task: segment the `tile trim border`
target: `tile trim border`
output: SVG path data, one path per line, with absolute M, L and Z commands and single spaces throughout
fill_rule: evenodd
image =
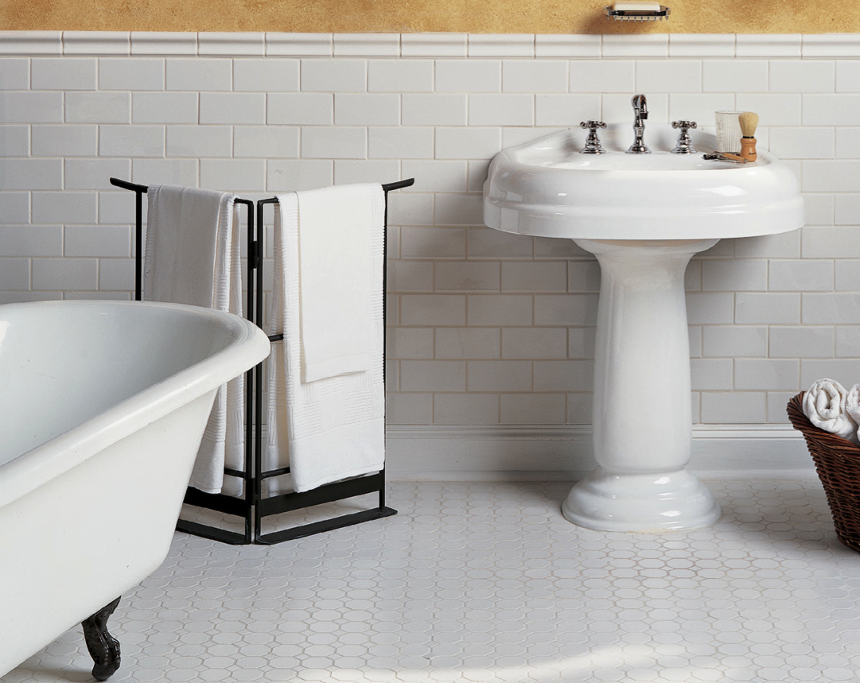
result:
M 144 55 L 198 55 L 231 57 L 260 56 L 400 58 L 527 58 L 598 59 L 749 58 L 860 59 L 860 34 L 653 34 L 629 36 L 610 35 L 474 34 L 438 33 L 401 34 L 381 33 L 332 34 L 283 33 L 210 33 L 59 31 L 0 31 L 0 56 L 93 55 L 139 56 Z

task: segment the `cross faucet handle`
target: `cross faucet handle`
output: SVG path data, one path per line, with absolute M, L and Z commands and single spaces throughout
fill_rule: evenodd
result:
M 698 124 L 694 121 L 680 120 L 678 121 L 673 121 L 671 125 L 673 129 L 680 129 L 680 133 L 676 147 L 671 152 L 675 154 L 689 154 L 696 153 L 695 147 L 693 149 L 691 138 L 687 129 L 696 129 Z
M 605 152 L 601 145 L 600 141 L 597 135 L 597 128 L 606 128 L 606 123 L 599 121 L 589 120 L 580 123 L 580 127 L 584 129 L 589 129 L 589 133 L 587 138 L 585 147 L 582 147 L 581 154 L 600 154 Z

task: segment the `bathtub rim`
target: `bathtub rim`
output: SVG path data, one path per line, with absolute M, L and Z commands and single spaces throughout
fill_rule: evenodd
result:
M 7 505 L 74 467 L 107 447 L 192 401 L 216 389 L 230 379 L 253 367 L 268 355 L 270 347 L 267 335 L 254 323 L 231 313 L 188 305 L 154 302 L 99 300 L 63 300 L 0 304 L 0 321 L 6 311 L 50 308 L 67 309 L 73 307 L 102 311 L 113 309 L 127 310 L 133 307 L 146 307 L 150 309 L 170 309 L 188 315 L 205 318 L 225 326 L 231 334 L 231 339 L 223 349 L 132 395 L 86 421 L 17 456 L 0 466 L 0 507 Z

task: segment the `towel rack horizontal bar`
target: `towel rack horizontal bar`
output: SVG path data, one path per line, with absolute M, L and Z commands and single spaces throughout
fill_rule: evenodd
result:
M 112 185 L 137 192 L 147 193 L 148 186 L 138 184 L 112 177 L 109 180 Z M 411 178 L 386 184 L 382 184 L 383 191 L 387 192 L 411 186 L 415 183 L 414 178 Z M 278 200 L 274 197 L 260 201 L 262 203 L 273 203 Z M 241 200 L 246 203 L 249 200 Z

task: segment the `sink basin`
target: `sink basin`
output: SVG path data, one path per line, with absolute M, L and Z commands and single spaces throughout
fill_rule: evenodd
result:
M 766 151 L 759 150 L 757 162 L 742 165 L 729 162 L 703 160 L 702 154 L 716 149 L 716 136 L 706 132 L 690 130 L 698 154 L 670 154 L 679 133 L 667 124 L 648 124 L 644 140 L 653 153 L 641 155 L 625 154 L 634 135 L 630 124 L 611 124 L 599 132 L 606 154 L 590 155 L 580 154 L 587 132 L 580 129 L 556 133 L 517 147 L 505 149 L 492 160 L 484 190 L 484 223 L 502 231 L 538 236 L 595 239 L 708 239 L 772 234 L 796 229 L 803 224 L 803 206 L 796 177 L 788 167 Z
M 492 161 L 484 188 L 484 220 L 491 228 L 527 235 L 568 238 L 597 257 L 601 270 L 593 393 L 593 447 L 597 468 L 573 487 L 561 510 L 572 523 L 598 530 L 647 532 L 694 529 L 715 523 L 721 510 L 708 489 L 686 469 L 692 447 L 690 358 L 684 283 L 685 270 L 692 256 L 715 245 L 721 238 L 759 236 L 795 230 L 803 225 L 804 213 L 798 182 L 788 166 L 761 149 L 756 162 L 742 165 L 721 161 L 705 161 L 701 154 L 715 150 L 716 136 L 692 130 L 696 155 L 670 154 L 678 134 L 666 124 L 648 124 L 644 138 L 652 154 L 626 155 L 634 134 L 630 124 L 615 124 L 600 132 L 606 154 L 584 155 L 579 152 L 585 142 L 586 131 L 563 131 L 499 153 Z

